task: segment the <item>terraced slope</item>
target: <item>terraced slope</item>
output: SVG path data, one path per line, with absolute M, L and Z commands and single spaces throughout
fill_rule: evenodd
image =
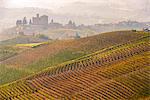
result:
M 0 85 L 8 83 L 27 76 L 40 71 L 48 67 L 52 66 L 52 67 L 58 64 L 75 59 L 83 56 L 97 51 L 102 49 L 107 48 L 114 45 L 121 44 L 132 41 L 136 40 L 144 36 L 147 36 L 148 34 L 144 32 L 140 32 L 122 31 L 119 31 L 115 32 L 103 33 L 95 36 L 89 37 L 73 40 L 65 40 L 59 41 L 61 40 L 54 41 L 50 41 L 50 43 L 34 48 L 29 48 L 23 52 L 15 54 L 15 55 L 10 52 L 11 53 L 6 53 L 6 55 L 8 59 L 4 59 L 4 60 L 0 62 L 0 71 L 1 69 L 0 76 Z M 9 55 L 11 56 L 7 56 L 7 54 Z M 2 58 L 4 58 L 3 56 L 2 54 Z
M 5 85 L 0 87 L 0 99 L 15 100 L 45 100 L 43 99 L 52 100 L 58 99 L 66 100 L 64 99 L 89 100 L 99 99 L 104 100 L 127 100 L 132 99 L 130 100 L 144 99 L 149 98 L 150 94 L 150 87 L 148 83 L 150 83 L 150 77 L 149 79 L 150 72 L 150 68 L 148 59 L 150 54 L 148 45 L 149 37 L 144 37 L 139 40 L 124 44 L 115 46 L 105 49 L 99 51 L 72 61 L 61 64 L 57 66 L 46 69 L 38 73 L 24 79 L 19 80 L 10 84 Z

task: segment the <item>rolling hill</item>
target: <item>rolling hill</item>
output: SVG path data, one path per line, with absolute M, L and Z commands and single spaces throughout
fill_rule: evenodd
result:
M 143 36 L 136 39 L 131 39 L 121 44 L 118 36 L 117 38 L 118 44 L 110 46 L 94 51 L 93 47 L 93 53 L 80 57 L 76 59 L 53 66 L 25 78 L 23 78 L 12 83 L 7 84 L 0 87 L 0 99 L 17 100 L 35 100 L 35 99 L 39 100 L 43 100 L 47 99 L 52 100 L 68 100 L 72 99 L 83 100 L 93 100 L 97 99 L 104 100 L 147 100 L 150 98 L 150 87 L 148 83 L 150 82 L 149 76 L 150 74 L 150 70 L 148 58 L 149 58 L 149 35 Z M 120 38 L 122 41 L 124 39 Z M 107 33 L 107 35 L 109 34 L 111 33 Z M 126 34 L 128 33 L 123 33 Z M 133 35 L 128 35 L 131 36 Z
M 22 78 L 40 71 L 48 67 L 57 65 L 64 62 L 76 59 L 77 58 L 81 57 L 88 54 L 93 53 L 99 50 L 110 47 L 114 45 L 122 44 L 127 42 L 131 42 L 140 38 L 144 36 L 146 36 L 149 34 L 142 32 L 141 32 L 121 31 L 117 31 L 119 32 L 113 32 L 100 34 L 95 36 L 89 37 L 73 40 L 61 40 L 53 41 L 48 44 L 35 48 L 26 50 L 25 51 L 7 59 L 1 62 L 0 66 L 0 70 L 2 70 L 0 73 L 0 80 L 1 78 L 0 84 L 4 84 Z

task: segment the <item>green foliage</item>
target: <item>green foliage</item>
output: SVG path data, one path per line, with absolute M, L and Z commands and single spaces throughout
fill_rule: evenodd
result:
M 79 33 L 76 33 L 76 35 L 75 39 L 79 39 L 80 37 Z
M 136 32 L 138 31 L 133 29 L 132 32 Z
M 41 39 L 45 39 L 48 40 L 49 38 L 49 37 L 43 34 L 39 34 L 35 36 L 39 38 Z

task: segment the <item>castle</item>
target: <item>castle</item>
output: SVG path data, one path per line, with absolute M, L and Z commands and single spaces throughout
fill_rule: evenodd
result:
M 30 22 L 30 24 L 35 25 L 42 25 L 47 26 L 48 24 L 48 16 L 47 15 L 39 16 L 39 14 L 37 14 L 37 16 L 32 18 L 32 22 Z
M 23 18 L 23 20 L 17 20 L 16 23 L 16 32 L 19 33 L 30 34 L 39 33 L 44 30 L 47 29 L 55 29 L 62 28 L 73 29 L 77 28 L 76 24 L 74 24 L 76 23 L 70 20 L 66 25 L 65 25 L 55 22 L 54 22 L 53 18 L 49 24 L 49 17 L 47 15 L 43 15 L 41 16 L 38 14 L 36 14 L 36 17 L 32 17 L 28 22 L 26 17 Z
M 32 18 L 32 21 L 31 18 L 28 24 L 26 17 L 23 18 L 23 20 L 17 20 L 16 22 L 16 26 L 29 25 L 27 24 L 31 25 L 35 25 L 48 26 L 48 16 L 46 15 L 39 16 L 39 14 L 37 14 L 37 16 Z
M 35 27 L 40 27 L 55 28 L 63 28 L 61 27 L 66 28 L 72 28 L 70 29 L 75 28 L 76 28 L 76 26 L 75 22 L 74 22 L 70 20 L 71 21 L 67 22 L 69 23 L 63 26 L 62 24 L 54 22 L 53 18 L 49 24 L 49 19 L 47 15 L 42 15 L 41 17 L 38 13 L 36 16 L 37 17 L 31 17 L 33 18 L 28 21 L 30 22 L 28 22 L 25 16 L 23 19 L 24 20 L 17 20 L 16 23 L 17 28 L 19 26 L 24 26 L 29 25 L 34 27 L 37 26 Z

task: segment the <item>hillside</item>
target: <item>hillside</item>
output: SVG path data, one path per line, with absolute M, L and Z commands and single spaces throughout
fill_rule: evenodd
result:
M 121 31 L 117 31 L 119 32 L 113 32 L 100 34 L 95 36 L 84 38 L 73 40 L 63 40 L 53 41 L 46 45 L 43 45 L 39 47 L 27 50 L 12 57 L 8 59 L 1 62 L 0 67 L 2 71 L 0 73 L 0 80 L 1 78 L 0 84 L 4 84 L 21 78 L 37 72 L 42 70 L 48 67 L 57 65 L 58 64 L 81 57 L 90 53 L 92 53 L 102 49 L 107 48 L 114 45 L 121 44 L 132 41 L 136 40 L 144 36 L 147 36 L 147 33 L 141 32 Z
M 110 46 L 106 48 L 97 50 L 95 53 L 92 47 L 94 53 L 89 54 L 74 60 L 59 64 L 53 67 L 50 67 L 44 70 L 25 78 L 19 80 L 9 84 L 4 85 L 0 87 L 0 99 L 20 100 L 27 99 L 33 100 L 37 99 L 41 100 L 46 99 L 58 99 L 56 100 L 64 99 L 68 99 L 87 100 L 85 99 L 92 100 L 96 99 L 107 100 L 148 100 L 150 97 L 150 87 L 148 83 L 150 82 L 149 76 L 150 72 L 149 61 L 148 62 L 149 54 L 149 36 L 145 36 L 137 39 L 131 40 L 127 42 L 121 43 L 117 45 Z M 120 42 L 117 36 L 118 41 Z M 87 39 L 90 40 L 90 38 Z
M 2 61 L 14 56 L 19 54 L 23 52 L 24 51 L 31 49 L 29 48 L 25 48 L 25 46 L 23 47 L 24 46 L 20 47 L 22 46 L 19 47 L 18 45 L 23 45 L 27 44 L 27 45 L 31 44 L 31 47 L 33 43 L 36 44 L 36 43 L 40 45 L 41 44 L 47 41 L 50 41 L 47 39 L 45 39 L 33 36 L 17 36 L 14 38 L 2 41 L 0 41 L 0 61 Z
M 24 51 L 28 49 L 29 48 L 20 48 L 13 46 L 0 46 L 0 61 L 3 61 L 18 54 L 23 52 Z

